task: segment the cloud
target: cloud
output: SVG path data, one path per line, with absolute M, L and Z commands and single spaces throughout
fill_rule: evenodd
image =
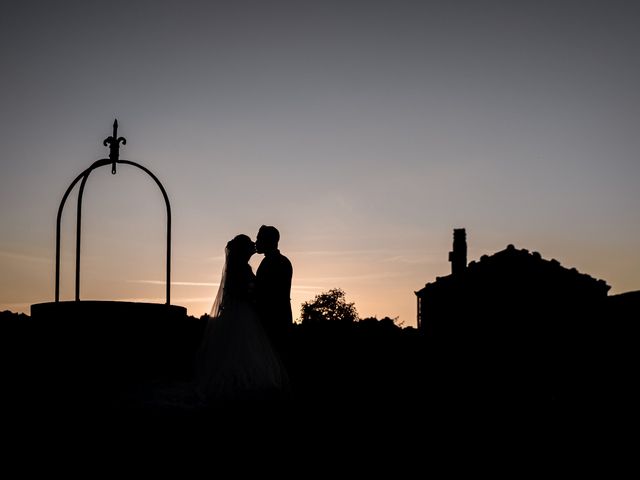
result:
M 317 250 L 315 251 L 302 251 L 288 252 L 289 255 L 294 256 L 303 256 L 307 255 L 312 256 L 356 256 L 371 255 L 375 256 L 388 255 L 392 254 L 392 252 L 388 250 Z
M 383 279 L 403 277 L 407 275 L 405 273 L 395 272 L 382 272 L 378 273 L 374 273 L 358 275 L 350 275 L 327 277 L 304 278 L 302 281 L 312 283 L 334 283 L 344 281 L 361 281 Z
M 306 292 L 315 291 L 326 289 L 328 285 L 343 282 L 341 281 L 366 280 L 382 278 L 397 277 L 402 275 L 385 273 L 383 274 L 377 274 L 353 276 L 347 276 L 325 277 L 310 279 L 302 279 L 303 284 L 295 283 L 292 286 L 292 291 Z M 171 286 L 185 286 L 208 287 L 219 287 L 219 282 L 193 282 L 182 281 L 178 282 L 171 282 Z M 128 283 L 156 285 L 165 285 L 165 280 L 129 280 Z M 120 299 L 123 301 L 161 301 L 164 299 L 159 297 L 150 299 Z M 210 297 L 195 299 L 181 299 L 184 301 L 204 301 L 210 299 Z
M 128 302 L 145 303 L 166 303 L 166 297 L 136 297 L 134 298 L 118 298 L 114 301 Z M 181 303 L 200 302 L 212 302 L 213 298 L 210 296 L 206 297 L 172 297 L 171 300 L 172 304 L 176 305 Z
M 299 285 L 293 284 L 292 287 L 292 291 L 302 291 L 304 292 L 321 290 L 327 287 L 319 286 L 303 285 Z
M 220 283 L 218 282 L 196 282 L 176 281 L 172 281 L 171 284 L 173 286 L 187 286 L 210 287 L 219 287 Z M 129 280 L 128 283 L 144 284 L 157 285 L 165 285 L 166 282 L 163 280 Z
M 19 253 L 8 251 L 0 251 L 0 257 L 3 257 L 11 259 L 34 262 L 52 264 L 53 260 L 49 258 Z
M 207 262 L 213 262 L 211 263 L 218 262 L 222 262 L 225 260 L 225 256 L 223 255 L 218 255 L 220 256 L 207 257 L 206 256 L 204 260 Z
M 418 256 L 412 257 L 404 255 L 397 255 L 382 259 L 381 262 L 390 263 L 396 263 L 408 265 L 414 265 L 433 264 L 441 261 L 441 258 L 436 258 L 436 255 L 426 258 L 423 256 Z M 437 256 L 442 258 L 442 255 Z
M 425 251 L 411 251 L 403 250 L 403 255 L 398 255 L 398 250 L 384 249 L 372 249 L 370 250 L 340 250 L 332 251 L 330 250 L 304 251 L 293 252 L 289 255 L 298 257 L 311 256 L 342 257 L 360 257 L 365 256 L 372 257 L 380 262 L 391 263 L 414 264 L 424 264 L 433 263 L 441 260 L 442 252 L 437 252 L 425 255 Z

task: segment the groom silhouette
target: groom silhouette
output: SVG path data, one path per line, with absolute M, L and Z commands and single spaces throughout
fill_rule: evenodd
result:
M 275 349 L 281 356 L 286 357 L 287 345 L 293 322 L 290 295 L 293 270 L 292 265 L 288 258 L 281 254 L 277 247 L 280 237 L 279 231 L 275 227 L 262 225 L 259 229 L 255 244 L 257 253 L 265 255 L 257 270 L 256 275 L 256 305 L 261 322 Z

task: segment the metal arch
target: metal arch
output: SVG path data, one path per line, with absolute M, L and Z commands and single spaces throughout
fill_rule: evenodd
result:
M 112 166 L 112 174 L 116 163 L 128 164 L 139 168 L 152 177 L 160 189 L 164 198 L 167 211 L 167 237 L 166 260 L 166 304 L 170 306 L 171 244 L 171 208 L 169 199 L 164 187 L 157 177 L 149 170 L 145 167 L 135 162 L 124 160 L 102 159 L 95 162 L 88 168 L 75 178 L 66 191 L 59 206 L 57 217 L 56 234 L 56 267 L 55 290 L 55 302 L 59 302 L 60 280 L 60 267 L 61 223 L 64 206 L 69 195 L 77 183 L 82 180 L 78 197 L 76 227 L 76 243 L 75 300 L 80 301 L 80 268 L 81 224 L 82 202 L 84 190 L 87 180 L 92 171 L 100 167 L 111 164 Z
M 172 221 L 170 201 L 164 187 L 157 177 L 149 170 L 145 167 L 137 163 L 126 160 L 119 160 L 114 163 L 120 163 L 132 165 L 142 170 L 150 176 L 151 176 L 158 186 L 161 191 L 164 198 L 167 211 L 167 234 L 166 257 L 166 304 L 170 306 L 170 288 L 171 284 L 170 280 L 171 272 L 171 229 Z

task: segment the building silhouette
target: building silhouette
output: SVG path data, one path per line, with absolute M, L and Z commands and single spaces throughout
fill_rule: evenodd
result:
M 574 398 L 585 393 L 588 386 L 598 375 L 599 361 L 597 343 L 599 323 L 606 312 L 609 286 L 606 282 L 563 266 L 556 260 L 544 260 L 540 253 L 516 248 L 512 245 L 492 255 L 483 255 L 479 261 L 466 262 L 466 233 L 464 229 L 455 229 L 453 248 L 449 255 L 453 270 L 450 275 L 437 278 L 416 293 L 418 310 L 417 323 L 436 359 L 437 368 L 443 375 L 441 387 L 455 393 L 458 400 L 466 396 L 496 398 L 526 399 Z
M 454 320 L 458 322 L 484 316 L 485 321 L 492 319 L 507 320 L 511 319 L 567 315 L 574 316 L 605 300 L 610 286 L 604 281 L 579 272 L 574 268 L 565 268 L 556 259 L 544 260 L 540 253 L 516 248 L 512 245 L 492 255 L 483 255 L 480 260 L 467 263 L 466 229 L 454 229 L 453 249 L 448 255 L 453 269 L 450 275 L 436 278 L 434 282 L 426 284 L 424 288 L 416 292 L 418 308 L 417 323 L 419 329 L 432 333 L 447 328 L 446 324 Z

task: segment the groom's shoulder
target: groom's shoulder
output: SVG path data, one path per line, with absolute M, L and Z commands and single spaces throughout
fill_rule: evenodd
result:
M 284 255 L 279 251 L 278 251 L 277 255 L 274 256 L 274 263 L 277 264 L 280 269 L 291 270 L 292 270 L 292 265 L 290 260 Z
M 291 265 L 291 262 L 288 257 L 287 257 L 280 252 L 279 253 L 280 261 L 285 264 Z
M 279 251 L 278 252 L 265 256 L 261 261 L 260 265 L 271 266 L 282 265 L 286 265 L 291 266 L 291 261 L 284 255 Z

